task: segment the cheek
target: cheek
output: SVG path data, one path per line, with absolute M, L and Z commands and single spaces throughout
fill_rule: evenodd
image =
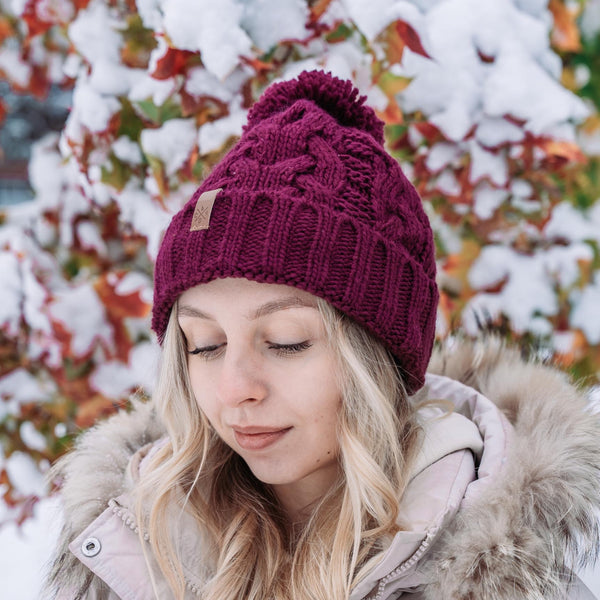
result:
M 192 390 L 197 404 L 200 409 L 212 424 L 215 417 L 216 419 L 217 409 L 215 402 L 210 400 L 215 396 L 211 392 L 211 385 L 210 378 L 204 373 L 200 373 L 198 369 L 189 369 L 188 366 L 189 377 Z

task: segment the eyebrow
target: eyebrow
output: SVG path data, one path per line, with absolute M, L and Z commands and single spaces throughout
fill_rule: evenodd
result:
M 316 310 L 317 305 L 315 301 L 309 301 L 296 296 L 288 297 L 268 302 L 260 306 L 248 316 L 249 320 L 254 320 L 272 314 L 276 312 L 293 308 L 315 308 Z M 186 316 L 203 319 L 214 320 L 212 316 L 194 307 L 187 305 L 178 305 L 178 316 Z

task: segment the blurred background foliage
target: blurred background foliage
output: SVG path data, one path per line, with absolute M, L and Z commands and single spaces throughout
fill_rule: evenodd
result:
M 461 87 L 454 89 L 451 81 L 432 84 L 444 67 L 444 37 L 435 33 L 443 2 L 397 2 L 383 17 L 365 13 L 357 2 L 328 0 L 246 3 L 245 12 L 231 0 L 211 9 L 209 2 L 183 3 L 191 14 L 172 15 L 160 2 L 125 0 L 0 0 L 0 272 L 3 278 L 0 293 L 0 493 L 19 523 L 29 516 L 38 495 L 19 486 L 11 456 L 41 472 L 68 448 L 77 432 L 128 403 L 131 393 L 150 395 L 158 351 L 149 327 L 152 265 L 163 227 L 239 135 L 248 108 L 270 82 L 316 66 L 353 79 L 386 123 L 387 143 L 421 193 L 436 234 L 441 294 L 438 337 L 489 329 L 534 348 L 589 384 L 597 383 L 600 365 L 600 217 L 600 9 L 594 0 L 503 3 L 515 10 L 501 28 L 521 20 L 544 34 L 527 58 L 556 80 L 556 88 L 544 79 L 527 81 L 528 70 L 506 77 L 509 52 L 493 44 L 499 34 L 484 33 L 470 46 L 473 56 L 449 76 L 461 78 Z M 463 90 L 496 77 L 502 93 L 483 96 L 483 109 Z M 465 13 L 453 11 L 452 35 L 467 36 Z M 535 126 L 535 112 L 553 111 L 556 105 L 564 110 Z M 529 95 L 537 108 L 528 114 Z

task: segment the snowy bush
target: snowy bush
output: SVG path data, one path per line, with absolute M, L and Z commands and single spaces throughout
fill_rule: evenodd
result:
M 0 221 L 0 267 L 4 281 L 0 293 L 0 422 L 4 456 L 0 492 L 19 520 L 30 514 L 40 487 L 19 485 L 10 460 L 27 461 L 41 471 L 65 449 L 74 433 L 123 405 L 134 390 L 151 394 L 157 351 L 149 326 L 153 263 L 165 225 L 240 133 L 249 107 L 271 81 L 293 77 L 305 69 L 320 68 L 354 81 L 385 121 L 388 144 L 420 191 L 437 235 L 441 291 L 438 331 L 442 337 L 460 328 L 473 335 L 482 322 L 515 337 L 538 341 L 561 362 L 581 374 L 594 375 L 600 367 L 600 258 L 599 163 L 598 69 L 590 68 L 600 27 L 598 0 L 567 5 L 557 0 L 463 0 L 121 0 L 0 0 L 0 73 L 15 90 L 43 97 L 51 84 L 73 87 L 73 106 L 62 134 L 38 141 L 28 167 L 35 201 L 5 209 Z

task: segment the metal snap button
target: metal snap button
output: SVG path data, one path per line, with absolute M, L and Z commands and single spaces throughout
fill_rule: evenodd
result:
M 99 540 L 93 536 L 89 538 L 85 539 L 82 545 L 81 549 L 83 554 L 87 557 L 94 557 L 99 554 L 101 548 L 101 544 Z

